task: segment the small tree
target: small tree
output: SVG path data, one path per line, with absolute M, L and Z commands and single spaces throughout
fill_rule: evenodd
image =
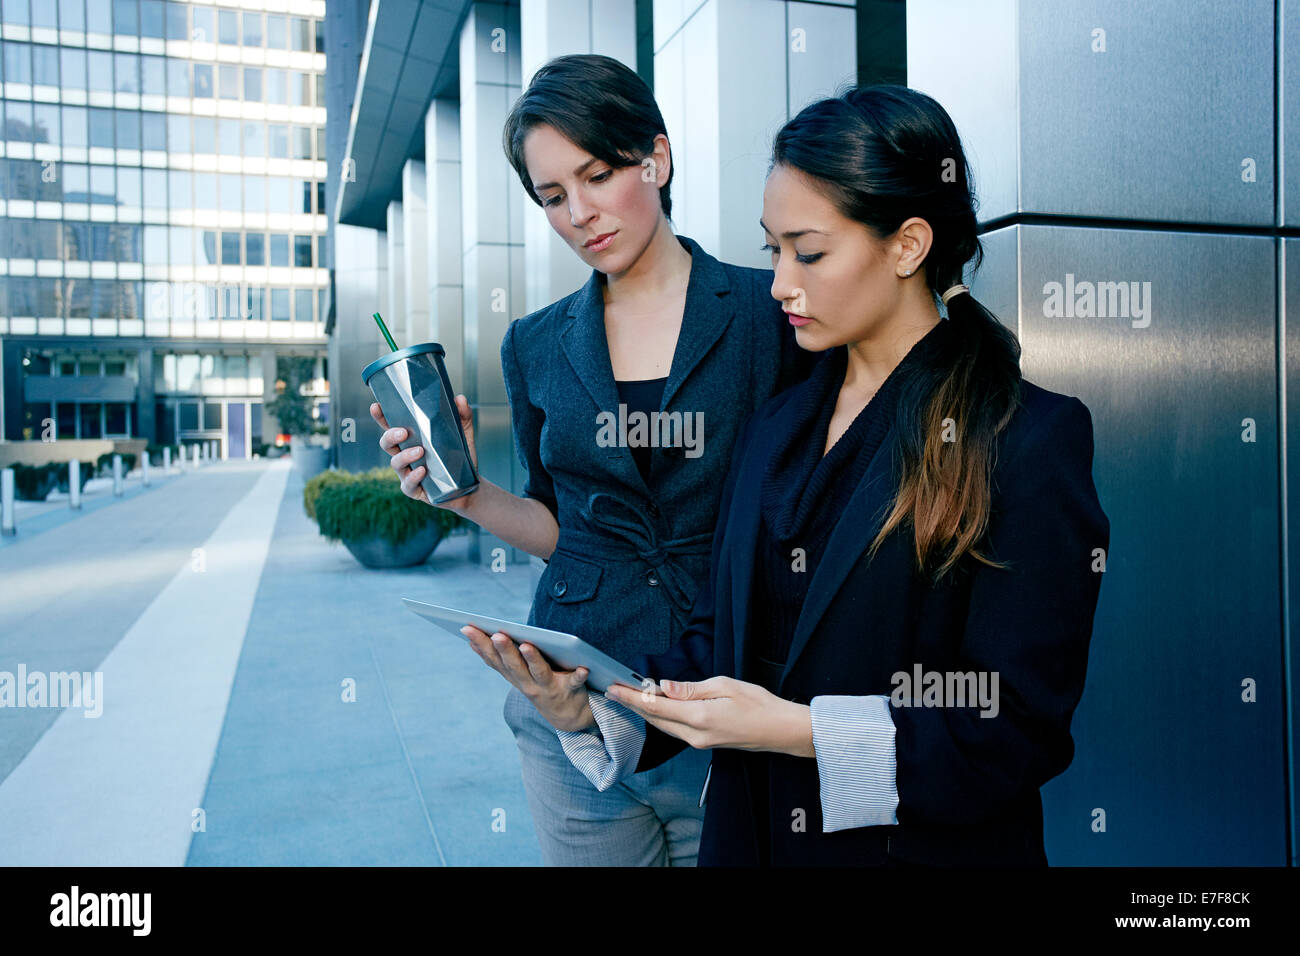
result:
M 279 424 L 280 431 L 294 436 L 303 437 L 310 435 L 315 424 L 312 414 L 312 400 L 301 394 L 301 386 L 311 381 L 315 361 L 309 357 L 279 356 L 277 362 L 276 398 L 266 404 L 265 411 L 274 417 Z

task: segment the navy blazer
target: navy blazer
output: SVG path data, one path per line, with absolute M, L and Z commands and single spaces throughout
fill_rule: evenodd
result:
M 990 526 L 979 550 L 993 560 L 1010 562 L 1010 569 L 994 569 L 966 557 L 935 587 L 915 571 L 912 532 L 892 531 L 870 564 L 864 555 L 893 503 L 898 473 L 892 426 L 832 532 L 808 589 L 777 695 L 805 705 L 819 695 L 890 695 L 896 671 L 998 671 L 1000 713 L 982 718 L 976 708 L 890 707 L 895 731 L 897 824 L 823 832 L 817 761 L 803 756 L 715 749 L 699 855 L 699 865 L 758 863 L 756 827 L 768 827 L 773 864 L 884 864 L 887 855 L 904 862 L 938 865 L 1045 865 L 1040 786 L 1067 768 L 1074 754 L 1069 722 L 1081 696 L 1109 529 L 1092 480 L 1092 416 L 1083 402 L 1022 381 L 1021 405 L 997 440 Z M 700 590 L 687 627 L 672 650 L 627 661 L 636 671 L 654 677 L 697 682 L 719 674 L 758 683 L 747 667 L 748 616 L 760 514 L 761 478 L 773 447 L 789 430 L 804 384 L 767 402 L 747 421 L 723 495 L 708 581 Z M 659 765 L 687 745 L 648 724 L 637 772 Z M 769 759 L 768 818 L 756 819 L 747 766 L 756 759 Z M 791 827 L 799 809 L 806 813 L 806 829 Z
M 666 650 L 684 627 L 701 582 L 705 579 L 723 485 L 743 421 L 764 401 L 807 376 L 816 356 L 799 348 L 780 302 L 771 297 L 772 271 L 721 263 L 688 237 L 675 237 L 692 258 L 682 322 L 660 411 L 703 416 L 702 453 L 694 458 L 686 447 L 653 447 L 648 482 L 643 480 L 628 446 L 601 446 L 597 416 L 603 411 L 618 415 L 619 402 L 604 324 L 603 274 L 595 270 L 581 289 L 510 324 L 501 344 L 501 358 L 518 455 L 528 472 L 523 494 L 541 500 L 555 513 L 560 531 L 556 548 L 539 580 L 528 623 L 578 635 L 618 659 Z

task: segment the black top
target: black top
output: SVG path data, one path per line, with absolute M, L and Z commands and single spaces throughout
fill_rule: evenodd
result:
M 750 615 L 753 637 L 749 671 L 754 681 L 776 694 L 811 579 L 824 552 L 827 540 L 892 425 L 905 372 L 943 333 L 947 320 L 942 320 L 908 352 L 830 450 L 823 456 L 831 420 L 847 368 L 847 346 L 836 347 L 812 372 L 806 397 L 796 408 L 796 425 L 775 448 L 764 469 L 760 501 L 761 518 L 757 539 Z M 760 752 L 749 762 L 755 804 L 759 814 L 758 851 L 762 865 L 770 865 L 771 839 L 767 826 L 769 758 L 774 755 Z
M 617 380 L 620 402 L 626 406 L 629 417 L 633 412 L 640 411 L 648 416 L 660 410 L 663 393 L 667 380 L 667 376 L 650 380 Z M 651 446 L 647 444 L 639 446 L 629 446 L 638 469 L 647 484 L 651 459 Z

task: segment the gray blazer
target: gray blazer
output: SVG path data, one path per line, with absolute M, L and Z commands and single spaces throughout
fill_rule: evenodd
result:
M 652 447 L 649 480 L 644 482 L 626 443 L 610 443 L 633 430 L 613 424 L 622 417 L 604 328 L 603 275 L 596 269 L 582 289 L 510 323 L 500 350 L 517 451 L 528 474 L 523 494 L 543 501 L 558 518 L 558 543 L 540 579 L 528 623 L 575 634 L 620 660 L 666 651 L 685 626 L 698 589 L 709 572 L 711 541 L 734 445 L 749 414 L 771 396 L 805 379 L 817 354 L 800 350 L 780 303 L 770 296 L 773 272 L 719 262 L 688 237 L 676 236 L 692 258 L 682 324 L 660 411 L 703 426 L 693 440 L 670 418 L 660 418 Z

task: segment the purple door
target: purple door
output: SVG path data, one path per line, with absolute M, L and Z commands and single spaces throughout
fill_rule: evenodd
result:
M 245 445 L 245 431 L 246 427 L 245 412 L 245 403 L 227 403 L 227 458 L 246 458 Z

